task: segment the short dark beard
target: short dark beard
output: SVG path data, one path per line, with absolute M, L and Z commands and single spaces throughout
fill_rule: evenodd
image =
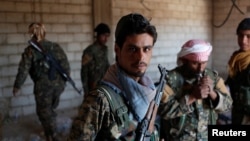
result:
M 201 72 L 196 72 L 190 68 L 187 64 L 183 64 L 183 67 L 185 71 L 185 74 L 188 74 L 190 76 L 195 77 Z
M 127 70 L 120 65 L 119 64 L 118 62 L 117 64 L 128 76 L 135 77 L 140 77 L 144 76 L 145 72 L 141 73 L 142 72 L 137 72 L 135 73 L 127 71 Z

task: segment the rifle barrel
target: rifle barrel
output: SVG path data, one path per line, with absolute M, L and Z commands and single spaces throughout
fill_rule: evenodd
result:
M 155 120 L 157 113 L 158 107 L 160 103 L 160 102 L 163 92 L 164 85 L 166 84 L 166 80 L 165 79 L 167 72 L 167 70 L 159 64 L 158 67 L 161 74 L 161 75 L 158 88 L 157 89 L 155 97 L 150 103 L 149 107 L 145 116 L 141 122 L 139 122 L 136 130 L 136 134 L 135 141 L 144 141 L 145 136 L 150 138 L 151 133 L 152 135 L 152 130 L 155 128 L 151 126 L 154 126 Z

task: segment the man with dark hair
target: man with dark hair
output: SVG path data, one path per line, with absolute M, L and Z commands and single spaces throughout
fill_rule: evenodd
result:
M 208 141 L 208 125 L 215 125 L 216 123 L 218 113 L 221 112 L 229 111 L 231 107 L 232 103 L 232 99 L 229 92 L 226 87 L 223 80 L 216 71 L 207 68 L 207 64 L 210 54 L 212 50 L 212 46 L 207 42 L 203 40 L 197 39 L 193 39 L 184 43 L 180 51 L 177 56 L 177 64 L 178 66 L 170 71 L 167 76 L 167 87 L 165 87 L 163 94 L 162 102 L 159 109 L 159 113 L 163 119 L 164 126 L 161 126 L 163 130 L 163 135 L 166 141 Z
M 96 34 L 96 39 L 93 44 L 89 45 L 83 52 L 82 58 L 81 75 L 81 79 L 84 91 L 84 94 L 87 94 L 90 90 L 95 88 L 101 79 L 104 75 L 110 65 L 109 61 L 108 60 L 108 47 L 105 45 L 110 35 L 110 29 L 107 24 L 101 23 L 99 24 L 98 24 L 94 30 Z
M 239 49 L 234 52 L 231 57 L 228 63 L 228 77 L 226 83 L 229 86 L 232 97 L 234 102 L 233 101 L 232 116 L 232 124 L 241 124 L 245 125 L 246 124 L 250 124 L 250 70 L 250 18 L 244 18 L 239 24 L 236 31 L 238 39 L 238 41 Z
M 17 96 L 18 92 L 25 81 L 28 75 L 29 74 L 34 83 L 34 92 L 36 104 L 36 112 L 42 125 L 43 126 L 46 138 L 46 141 L 57 141 L 56 130 L 56 114 L 55 110 L 59 104 L 60 96 L 64 90 L 66 85 L 66 81 L 59 72 L 55 70 L 54 66 L 47 61 L 41 52 L 30 45 L 26 47 L 23 53 L 19 64 L 18 71 L 14 84 L 13 91 L 14 96 Z M 46 30 L 44 25 L 40 23 L 32 23 L 29 27 L 29 33 L 34 41 L 40 44 L 40 50 L 47 54 L 49 54 L 55 58 L 56 62 L 58 62 L 66 72 L 68 75 L 70 72 L 70 68 L 69 63 L 67 57 L 65 53 L 59 44 L 49 41 L 45 39 Z
M 149 65 L 152 55 L 153 47 L 157 38 L 157 34 L 155 26 L 151 25 L 149 20 L 140 14 L 132 13 L 122 17 L 118 22 L 115 33 L 115 45 L 116 63 L 110 66 L 97 89 L 95 89 L 88 94 L 80 107 L 78 116 L 74 120 L 68 140 L 77 141 L 75 140 L 88 141 L 93 140 L 100 141 L 123 140 L 133 140 L 135 137 L 135 131 L 138 122 L 142 121 L 148 109 L 150 102 L 154 97 L 156 93 L 156 89 L 152 80 L 145 73 Z M 157 140 L 156 129 L 150 137 L 149 135 L 150 141 Z

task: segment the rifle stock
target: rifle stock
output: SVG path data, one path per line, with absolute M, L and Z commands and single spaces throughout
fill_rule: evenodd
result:
M 75 83 L 72 79 L 66 72 L 53 56 L 49 54 L 44 52 L 41 47 L 39 43 L 36 40 L 32 39 L 28 41 L 29 44 L 40 53 L 44 56 L 45 60 L 49 63 L 47 64 L 51 64 L 53 65 L 49 67 L 55 67 L 55 68 L 63 78 L 64 79 L 70 83 L 77 92 L 81 95 L 81 91 L 83 90 L 78 89 L 75 84 Z
M 137 128 L 136 130 L 136 134 L 135 141 L 144 141 L 144 140 L 147 136 L 149 139 L 154 129 L 154 125 L 157 114 L 158 109 L 161 99 L 163 92 L 164 85 L 166 84 L 166 79 L 165 79 L 167 72 L 168 71 L 159 64 L 158 67 L 161 74 L 160 80 L 159 83 L 155 97 L 150 103 L 148 110 L 143 120 L 139 123 Z

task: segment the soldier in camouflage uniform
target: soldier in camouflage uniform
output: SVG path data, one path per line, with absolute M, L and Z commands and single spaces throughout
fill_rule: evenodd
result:
M 234 101 L 233 105 L 232 114 L 232 124 L 243 125 L 249 125 L 250 123 L 250 18 L 244 18 L 239 24 L 236 31 L 238 39 L 238 41 L 239 49 L 233 53 L 228 63 L 228 77 L 226 83 L 229 86 L 232 97 Z
M 206 68 L 208 59 L 210 54 L 212 50 L 212 46 L 208 43 L 202 40 L 189 40 L 183 45 L 181 50 L 178 54 L 178 66 L 169 72 L 167 76 L 167 84 L 164 89 L 162 101 L 159 112 L 163 119 L 164 126 L 162 126 L 163 135 L 165 135 L 165 141 L 204 141 L 208 140 L 208 124 L 216 124 L 217 117 L 217 113 L 225 111 L 230 110 L 232 104 L 232 100 L 230 94 L 227 89 L 222 78 L 218 74 L 218 73 L 207 68 Z
M 90 91 L 88 90 L 94 89 L 98 83 L 104 75 L 110 65 L 108 59 L 108 47 L 105 45 L 110 35 L 110 29 L 107 24 L 101 23 L 99 24 L 98 24 L 94 30 L 97 33 L 95 42 L 87 47 L 83 52 L 82 59 L 81 74 L 81 78 L 84 91 L 85 95 L 86 94 Z
M 36 104 L 36 111 L 40 121 L 44 129 L 47 141 L 56 141 L 56 112 L 54 111 L 57 107 L 59 103 L 59 99 L 61 94 L 64 90 L 66 81 L 62 78 L 60 74 L 55 70 L 53 74 L 49 75 L 49 71 L 53 68 L 45 60 L 44 56 L 38 51 L 30 45 L 30 46 L 26 47 L 23 53 L 22 52 L 22 57 L 19 64 L 18 71 L 14 84 L 13 93 L 15 97 L 19 90 L 24 83 L 28 75 L 29 74 L 34 83 L 34 92 Z M 68 74 L 70 73 L 69 63 L 66 55 L 62 48 L 56 43 L 54 43 L 45 39 L 45 33 L 46 33 L 44 25 L 40 23 L 32 23 L 29 27 L 29 32 L 32 36 L 33 39 L 37 40 L 45 52 L 47 52 L 54 56 L 54 57 Z
M 156 89 L 153 82 L 145 73 L 151 59 L 152 55 L 153 46 L 157 38 L 157 33 L 155 27 L 144 17 L 140 14 L 132 13 L 122 17 L 117 24 L 115 35 L 115 43 L 116 63 L 110 66 L 101 82 L 102 84 L 88 94 L 80 107 L 78 116 L 74 119 L 68 140 L 69 141 L 106 141 L 133 140 L 135 136 L 135 130 L 137 123 L 143 119 L 147 111 L 150 102 L 154 97 L 156 93 Z M 114 111 L 113 110 L 117 105 L 121 105 L 121 107 Z M 150 137 L 150 141 L 156 140 L 154 136 Z M 108 93 L 113 93 L 111 97 L 107 96 Z M 119 98 L 123 100 L 118 101 Z

